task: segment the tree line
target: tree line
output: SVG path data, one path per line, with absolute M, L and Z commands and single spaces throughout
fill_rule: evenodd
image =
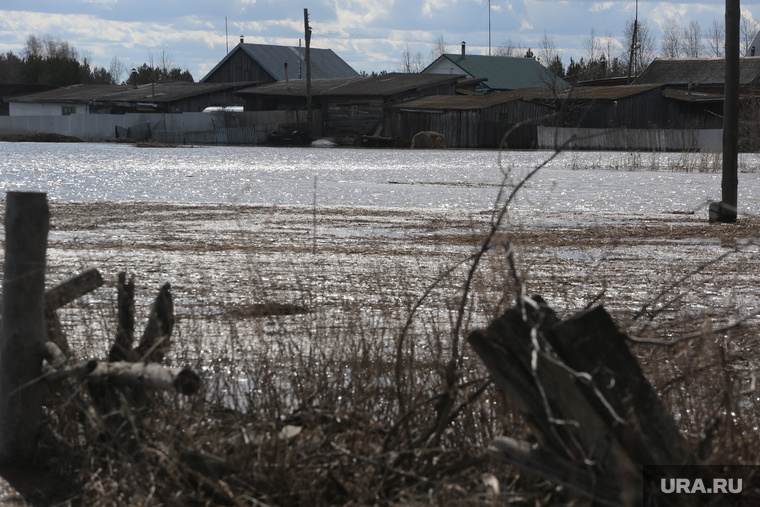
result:
M 162 50 L 156 55 L 150 52 L 146 63 L 128 70 L 126 65 L 116 57 L 112 59 L 109 69 L 93 64 L 91 56 L 85 53 L 81 53 L 69 42 L 49 36 L 38 36 L 33 34 L 28 36 L 23 50 L 17 55 L 10 51 L 0 55 L 0 83 L 13 84 L 34 84 L 60 86 L 68 86 L 78 84 L 98 84 L 105 85 L 128 84 L 144 84 L 163 81 L 194 81 L 190 72 L 174 66 L 170 55 L 166 50 Z
M 677 17 L 671 17 L 662 25 L 662 37 L 658 43 L 647 20 L 640 21 L 628 20 L 625 24 L 622 37 L 618 39 L 608 31 L 600 37 L 593 28 L 590 35 L 582 41 L 586 54 L 576 61 L 572 56 L 566 66 L 562 59 L 554 39 L 545 33 L 539 40 L 535 51 L 509 39 L 492 50 L 491 55 L 535 58 L 556 75 L 571 83 L 587 80 L 627 76 L 630 68 L 631 75 L 636 76 L 656 57 L 683 58 L 724 57 L 725 32 L 723 20 L 714 20 L 705 30 L 696 19 L 683 24 Z M 413 51 L 408 41 L 402 50 L 398 70 L 402 72 L 421 72 L 426 66 L 422 53 Z M 752 42 L 760 29 L 760 25 L 750 17 L 742 16 L 740 27 L 740 43 L 742 55 L 750 56 Z M 441 34 L 433 43 L 429 59 L 431 63 L 449 50 Z M 634 30 L 636 34 L 636 41 L 633 45 Z M 756 54 L 760 57 L 760 47 Z

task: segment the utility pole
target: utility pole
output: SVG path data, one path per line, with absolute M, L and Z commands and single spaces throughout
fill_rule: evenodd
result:
M 737 220 L 738 169 L 739 107 L 739 61 L 740 15 L 740 0 L 726 0 L 725 25 L 725 68 L 723 142 L 722 193 L 722 201 L 718 203 L 711 203 L 709 211 L 709 221 L 731 223 Z
M 310 47 L 311 31 L 308 18 L 308 9 L 304 8 L 305 37 L 305 47 L 306 69 L 307 104 L 307 136 L 309 139 L 311 134 L 312 108 L 311 83 Z
M 491 0 L 489 0 L 488 5 L 488 12 L 489 16 L 488 16 L 489 36 L 489 50 L 488 55 L 491 56 Z
M 632 76 L 633 64 L 634 61 L 637 41 L 637 33 L 638 25 L 637 27 L 638 7 L 638 0 L 636 0 L 636 6 L 633 30 L 631 43 L 630 50 L 628 70 L 627 83 L 626 84 L 630 85 L 632 80 L 631 77 Z

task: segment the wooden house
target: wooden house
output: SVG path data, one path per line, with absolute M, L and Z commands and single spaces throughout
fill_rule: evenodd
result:
M 454 95 L 462 75 L 451 75 L 391 73 L 375 76 L 325 79 L 312 80 L 312 107 L 322 112 L 322 132 L 326 135 L 388 135 L 383 133 L 385 108 L 387 104 L 409 100 L 430 95 Z M 306 109 L 307 101 L 306 80 L 289 80 L 289 81 L 259 86 L 239 91 L 239 95 L 246 98 L 246 111 L 299 110 Z
M 271 45 L 244 43 L 242 39 L 240 43 L 221 60 L 200 82 L 207 83 L 257 82 L 264 84 L 295 79 L 306 78 L 305 48 Z M 359 77 L 358 73 L 330 49 L 310 48 L 311 79 Z
M 474 55 L 466 54 L 465 46 L 463 42 L 461 54 L 443 54 L 421 72 L 427 74 L 463 74 L 470 78 L 483 78 L 483 82 L 478 88 L 481 93 L 497 92 L 528 88 L 544 87 L 553 88 L 565 88 L 570 86 L 567 82 L 550 71 L 533 58 Z

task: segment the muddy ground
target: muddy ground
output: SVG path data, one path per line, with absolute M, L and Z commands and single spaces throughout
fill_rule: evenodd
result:
M 178 339 L 202 340 L 205 353 L 226 353 L 220 344 L 232 320 L 238 332 L 254 341 L 261 329 L 254 314 L 261 302 L 300 305 L 342 323 L 339 313 L 349 307 L 369 313 L 394 311 L 398 317 L 447 268 L 475 253 L 488 228 L 492 214 L 343 208 L 285 208 L 232 205 L 175 205 L 152 203 L 52 203 L 47 282 L 52 285 L 92 267 L 101 270 L 107 285 L 81 303 L 92 310 L 92 318 L 84 324 L 80 313 L 62 312 L 62 321 L 78 354 L 104 357 L 112 336 L 116 273 L 126 271 L 136 277 L 137 315 L 144 315 L 153 295 L 164 282 L 171 282 L 176 305 Z M 742 215 L 737 224 L 707 224 L 707 212 L 692 215 L 606 216 L 587 214 L 513 215 L 502 228 L 474 290 L 475 305 L 471 326 L 483 325 L 497 309 L 506 286 L 508 300 L 514 296 L 505 251 L 512 244 L 517 266 L 530 294 L 540 294 L 561 313 L 568 314 L 596 301 L 605 305 L 622 324 L 628 322 L 647 302 L 656 301 L 628 329 L 665 339 L 704 325 L 706 315 L 715 327 L 758 313 L 757 287 L 760 280 L 760 220 Z M 425 306 L 445 322 L 448 309 L 436 314 L 435 308 L 455 308 L 466 269 L 458 268 L 433 293 Z M 748 378 L 759 367 L 748 357 L 740 368 Z

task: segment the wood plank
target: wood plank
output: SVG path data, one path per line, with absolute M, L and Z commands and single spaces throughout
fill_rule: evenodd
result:
M 599 393 L 616 413 L 625 420 L 625 424 L 615 425 L 610 411 L 603 406 L 600 397 L 587 388 L 587 395 L 608 424 L 615 427 L 615 432 L 628 453 L 636 462 L 655 465 L 692 464 L 694 459 L 683 436 L 652 386 L 646 378 L 638 362 L 628 348 L 624 334 L 620 332 L 609 314 L 601 306 L 579 313 L 561 322 L 543 329 L 544 334 L 565 364 L 577 371 L 589 373 Z

